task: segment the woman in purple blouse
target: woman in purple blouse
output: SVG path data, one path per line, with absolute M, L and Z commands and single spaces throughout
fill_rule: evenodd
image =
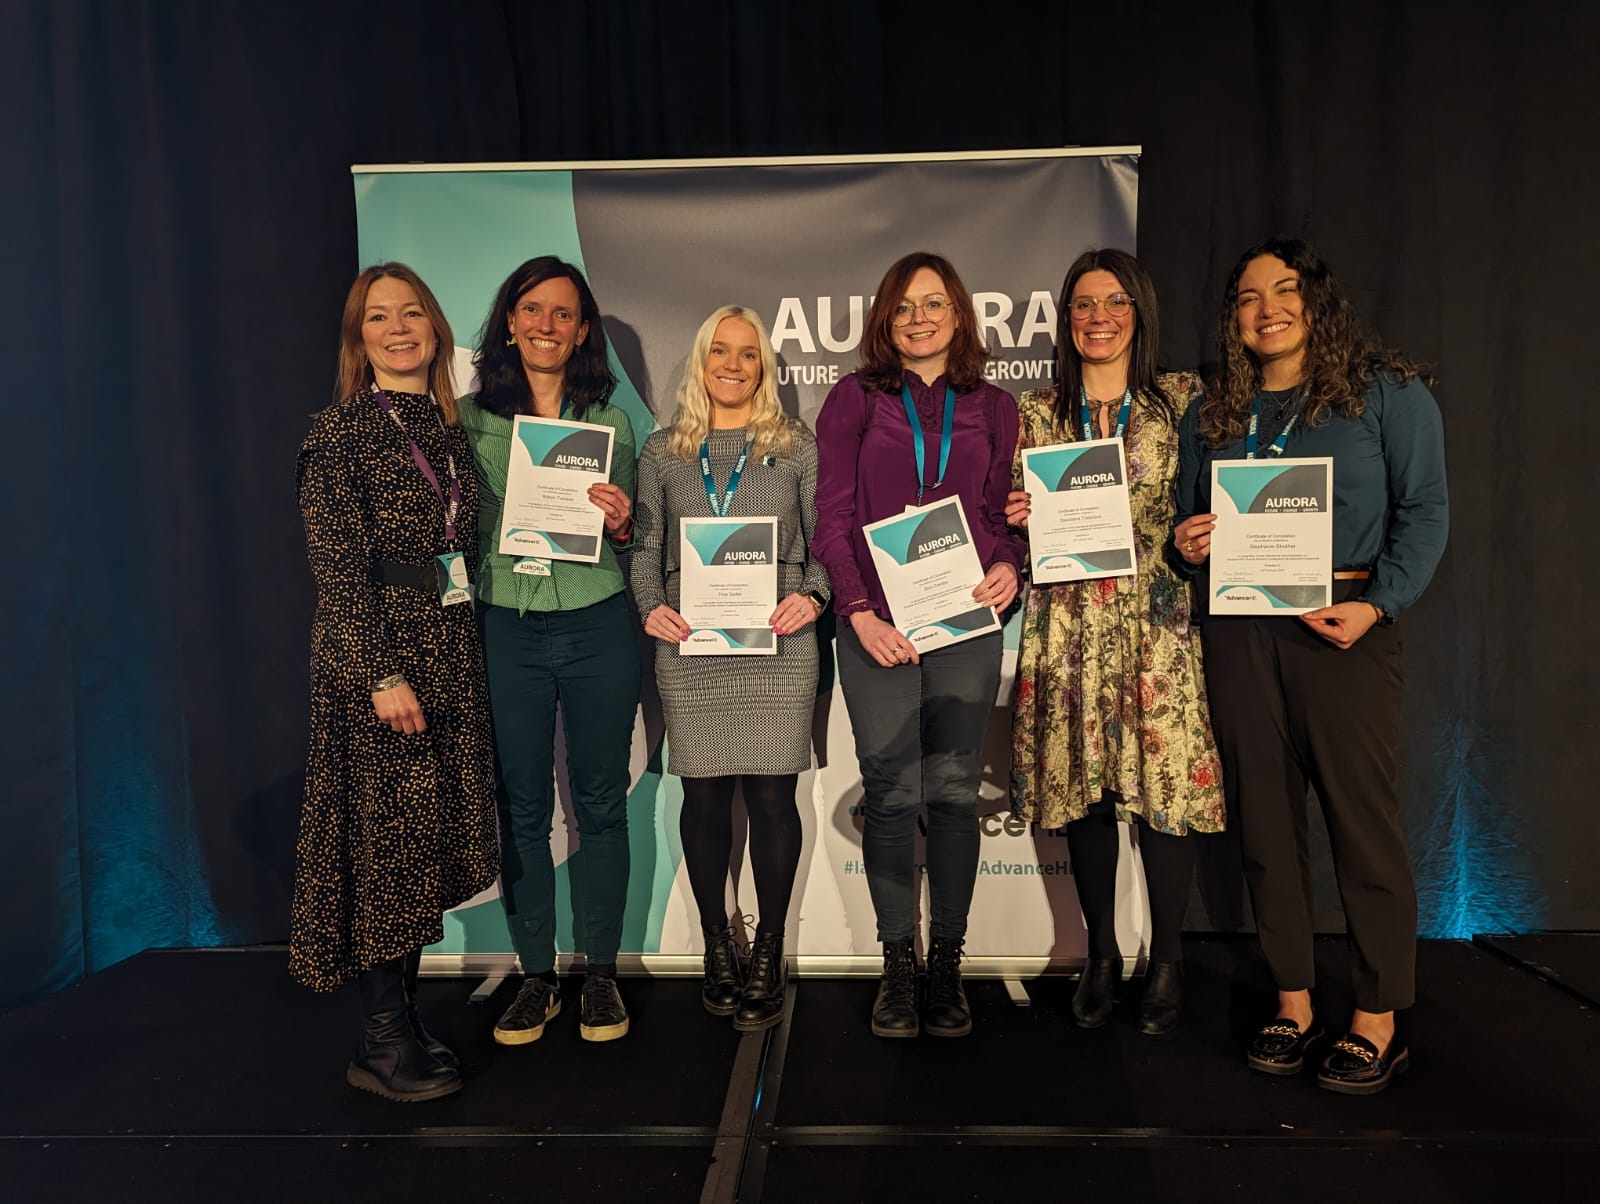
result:
M 1024 545 L 1006 525 L 1005 508 L 1019 421 L 1013 397 L 983 380 L 984 347 L 969 294 L 948 260 L 920 251 L 896 261 L 877 288 L 861 346 L 861 367 L 833 388 L 816 421 L 819 461 L 814 555 L 829 572 L 839 624 L 839 675 L 853 728 L 865 792 L 863 858 L 884 952 L 884 969 L 872 1015 L 873 1034 L 886 1037 L 962 1036 L 973 1027 L 959 968 L 980 850 L 977 803 L 984 732 L 998 689 L 1002 644 L 997 632 L 921 654 L 893 623 L 862 528 L 911 507 L 959 497 L 985 574 L 972 596 L 978 605 L 1004 610 L 1017 595 Z M 927 996 L 920 1018 L 916 1004 L 914 835 L 920 808 L 927 807 L 926 865 L 930 897 Z

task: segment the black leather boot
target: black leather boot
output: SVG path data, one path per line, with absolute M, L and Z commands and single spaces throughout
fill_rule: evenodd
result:
M 871 1031 L 875 1036 L 895 1038 L 919 1036 L 920 1024 L 917 1010 L 916 963 L 911 938 L 883 944 L 884 966 L 871 1018 Z
M 758 930 L 750 961 L 748 975 L 735 1013 L 734 1026 L 739 1031 L 751 1032 L 764 1030 L 777 1024 L 783 1015 L 786 972 L 782 934 L 763 933 Z
M 1120 977 L 1122 962 L 1120 957 L 1103 958 L 1091 957 L 1084 965 L 1072 1002 L 1072 1010 L 1075 1022 L 1079 1027 L 1090 1029 L 1101 1027 L 1109 1020 L 1113 1008 L 1115 987 Z
M 417 1000 L 417 983 L 420 967 L 421 949 L 419 946 L 404 958 L 404 972 L 403 983 L 405 991 L 406 1010 L 413 1034 L 419 1044 L 442 1065 L 455 1069 L 459 1069 L 459 1062 L 455 1054 L 426 1030 L 419 1015 Z
M 1177 1024 L 1182 1006 L 1182 965 L 1175 962 L 1151 962 L 1147 969 L 1146 982 L 1139 1009 L 1139 1027 L 1142 1033 L 1158 1035 L 1171 1031 Z
M 737 951 L 730 928 L 725 925 L 719 928 L 703 927 L 704 945 L 704 977 L 702 989 L 702 1000 L 705 1010 L 712 1015 L 725 1016 L 734 1014 L 739 1006 L 743 984 L 737 957 Z
M 407 1011 L 404 958 L 397 958 L 362 973 L 358 980 L 367 1016 L 355 1059 L 348 1064 L 346 1076 L 348 1084 L 398 1102 L 418 1102 L 458 1092 L 463 1084 L 457 1069 L 443 1065 L 418 1043 Z
M 970 1008 L 964 991 L 960 968 L 963 940 L 936 939 L 931 940 L 928 952 L 926 994 L 922 1020 L 923 1031 L 929 1036 L 958 1037 L 969 1034 L 973 1026 Z

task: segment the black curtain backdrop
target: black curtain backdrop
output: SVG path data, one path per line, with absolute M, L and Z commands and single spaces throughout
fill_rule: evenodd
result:
M 966 7 L 958 20 L 894 2 L 487 3 L 243 3 L 191 0 L 14 0 L 0 7 L 5 336 L 12 379 L 5 497 L 20 568 L 4 594 L 11 665 L 3 707 L 2 1007 L 153 945 L 261 942 L 284 937 L 305 738 L 306 639 L 313 596 L 291 484 L 295 449 L 331 386 L 339 305 L 357 265 L 350 163 L 646 158 L 1143 144 L 1139 247 L 1162 296 L 1170 365 L 1209 359 L 1222 279 L 1240 249 L 1273 231 L 1314 238 L 1385 338 L 1436 363 L 1450 446 L 1452 546 L 1429 594 L 1405 619 L 1409 687 L 1408 811 L 1426 934 L 1599 926 L 1596 716 L 1589 606 L 1600 585 L 1591 535 L 1596 451 L 1582 366 L 1589 286 L 1600 272 L 1594 126 L 1600 18 L 1588 4 L 1249 3 L 1245 0 Z M 1209 847 L 1193 927 L 1248 923 L 1226 839 Z M 507 267 L 540 250 L 534 231 L 505 231 Z M 907 244 L 883 247 L 884 264 L 915 242 L 917 197 L 906 197 Z M 1331 882 L 1318 883 L 1329 927 L 1338 924 Z

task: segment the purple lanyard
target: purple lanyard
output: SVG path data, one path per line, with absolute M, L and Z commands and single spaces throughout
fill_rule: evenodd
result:
M 452 546 L 456 538 L 456 520 L 461 500 L 461 491 L 453 454 L 448 449 L 448 435 L 436 411 L 435 417 L 446 443 L 448 472 L 450 481 L 450 498 L 447 506 L 437 475 L 427 458 L 409 434 L 403 421 L 395 410 L 392 403 L 382 388 L 374 388 L 373 396 L 382 411 L 393 419 L 408 443 L 413 460 L 434 491 L 445 511 L 445 538 Z

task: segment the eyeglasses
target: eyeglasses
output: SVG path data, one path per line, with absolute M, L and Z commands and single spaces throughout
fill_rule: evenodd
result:
M 946 297 L 939 295 L 933 295 L 926 298 L 919 305 L 903 299 L 894 309 L 891 316 L 892 325 L 896 327 L 904 327 L 912 322 L 916 312 L 919 308 L 925 321 L 938 325 L 947 320 L 953 310 L 952 302 Z
M 1125 293 L 1114 293 L 1104 299 L 1085 297 L 1073 298 L 1070 307 L 1071 318 L 1075 321 L 1089 321 L 1098 305 L 1103 307 L 1107 315 L 1113 318 L 1124 318 L 1135 306 L 1134 298 Z

